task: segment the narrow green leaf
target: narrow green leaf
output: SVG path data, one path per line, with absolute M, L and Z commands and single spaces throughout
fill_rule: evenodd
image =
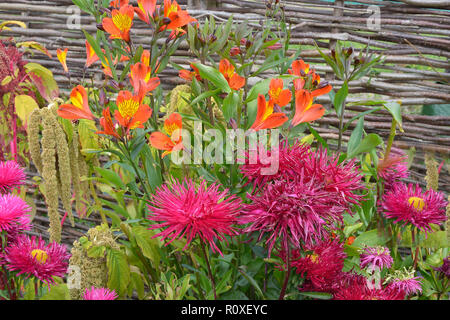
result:
M 231 88 L 230 88 L 228 83 L 224 76 L 216 69 L 212 67 L 208 66 L 199 63 L 195 63 L 197 64 L 194 64 L 198 69 L 201 77 L 210 81 L 218 88 L 219 88 L 224 92 L 228 93 L 231 92 Z

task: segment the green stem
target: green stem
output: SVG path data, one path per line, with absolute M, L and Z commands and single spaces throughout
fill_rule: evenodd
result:
M 340 152 L 341 150 L 342 141 L 343 131 L 344 133 L 343 126 L 344 125 L 343 123 L 345 111 L 346 103 L 346 99 L 343 100 L 341 112 L 339 116 L 339 131 L 338 142 L 337 151 Z
M 285 274 L 285 277 L 282 288 L 280 293 L 279 300 L 284 300 L 285 295 L 287 288 L 287 287 L 289 280 L 291 268 L 290 263 L 290 249 L 288 244 L 286 247 L 287 256 L 286 254 L 286 256 L 287 270 Z
M 214 295 L 214 299 L 217 300 L 216 288 L 215 283 L 214 276 L 213 276 L 211 268 L 207 254 L 203 240 L 200 238 L 199 238 L 203 254 L 204 254 L 205 261 L 207 266 L 208 272 L 210 278 L 213 291 Z
M 390 133 L 388 140 L 384 157 L 385 160 L 387 160 L 391 150 L 396 133 L 396 129 L 397 121 L 394 119 L 393 118 L 392 123 Z

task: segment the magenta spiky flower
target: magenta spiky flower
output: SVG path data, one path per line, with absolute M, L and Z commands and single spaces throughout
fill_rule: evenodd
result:
M 247 178 L 249 182 L 253 183 L 255 188 L 259 188 L 264 186 L 269 182 L 280 178 L 281 177 L 288 177 L 295 176 L 300 169 L 306 164 L 308 154 L 311 152 L 310 146 L 297 140 L 290 146 L 287 140 L 284 140 L 279 143 L 278 150 L 271 149 L 273 150 L 267 152 L 263 149 L 263 152 L 255 153 L 255 158 L 250 157 L 251 153 L 248 153 L 246 159 L 246 163 L 240 167 L 241 173 Z M 278 170 L 272 174 L 267 174 L 271 165 L 268 161 L 264 161 L 259 155 L 261 154 L 271 156 L 278 154 Z M 258 148 L 263 148 L 262 145 Z
M 22 184 L 26 177 L 23 169 L 16 162 L 12 161 L 7 161 L 5 162 L 0 162 L 0 193 L 6 193 L 10 192 L 14 188 Z
M 443 259 L 443 264 L 439 267 L 434 267 L 433 269 L 440 272 L 444 276 L 448 278 L 450 278 L 450 256 L 447 257 Z
M 241 200 L 234 195 L 230 195 L 227 190 L 219 191 L 219 185 L 215 183 L 207 187 L 203 180 L 197 187 L 193 181 L 185 179 L 181 184 L 177 179 L 171 185 L 165 184 L 158 188 L 152 204 L 148 207 L 150 213 L 148 219 L 159 222 L 159 223 L 151 226 L 151 229 L 158 229 L 163 228 L 163 231 L 154 236 L 163 239 L 170 239 L 169 243 L 180 238 L 184 238 L 187 240 L 185 248 L 198 236 L 203 241 L 208 243 L 213 251 L 217 251 L 222 254 L 215 243 L 215 239 L 224 240 L 226 235 L 231 236 L 236 235 L 237 231 L 234 227 L 241 205 Z
M 261 193 L 256 195 L 246 195 L 251 203 L 245 205 L 240 221 L 241 224 L 250 224 L 242 232 L 258 232 L 258 241 L 262 240 L 264 236 L 267 236 L 265 241 L 268 245 L 269 255 L 278 239 L 282 242 L 282 247 L 284 250 L 289 242 L 296 248 L 301 242 L 309 245 L 322 238 L 327 231 L 325 227 L 332 227 L 334 222 L 339 222 L 342 218 L 340 208 L 332 207 L 329 206 L 329 193 L 325 192 L 313 180 L 309 180 L 303 175 L 290 181 L 277 180 L 267 185 Z
M 335 290 L 340 278 L 342 277 L 342 271 L 346 255 L 343 250 L 343 244 L 336 240 L 323 240 L 312 246 L 307 246 L 304 250 L 309 253 L 303 257 L 294 257 L 292 263 L 292 267 L 296 269 L 296 272 L 306 279 L 304 286 L 300 289 L 303 291 L 310 291 L 331 292 Z
M 412 184 L 406 185 L 402 183 L 397 183 L 392 190 L 386 193 L 383 198 L 382 207 L 385 215 L 389 218 L 394 219 L 394 223 L 400 222 L 406 225 L 412 225 L 425 232 L 432 231 L 430 224 L 440 224 L 446 220 L 445 208 L 448 202 L 444 199 L 443 193 L 435 191 L 431 189 L 423 192 L 417 183 L 414 187 Z
M 26 214 L 32 210 L 25 201 L 19 197 L 15 195 L 9 194 L 0 194 L 0 232 L 4 231 L 8 232 L 13 231 L 18 231 L 17 228 L 21 230 L 25 230 L 27 225 L 25 220 L 27 219 Z
M 407 296 L 415 294 L 422 292 L 422 289 L 420 280 L 421 278 L 415 276 L 415 271 L 411 269 L 409 271 L 405 268 L 402 270 L 395 270 L 393 274 L 389 275 L 386 279 L 385 283 L 387 283 L 390 289 L 399 292 L 403 292 Z
M 35 277 L 40 280 L 49 284 L 55 283 L 53 277 L 61 277 L 65 275 L 67 271 L 70 256 L 65 245 L 62 245 L 55 242 L 46 245 L 44 239 L 22 235 L 12 244 L 6 248 L 4 256 L 7 268 L 11 271 L 16 271 L 18 275 L 24 275 L 27 277 Z
M 107 288 L 96 288 L 92 285 L 91 289 L 86 288 L 83 299 L 86 300 L 114 300 L 118 298 L 118 296 L 114 290 L 111 290 Z
M 305 171 L 309 177 L 314 180 L 315 184 L 322 186 L 323 190 L 329 193 L 328 198 L 330 205 L 340 207 L 342 211 L 350 209 L 353 204 L 358 204 L 362 197 L 356 191 L 364 189 L 360 179 L 362 178 L 355 165 L 355 159 L 347 162 L 339 162 L 339 154 L 331 155 L 327 155 L 327 149 L 320 148 L 320 149 L 309 154 L 309 158 L 305 165 Z
M 361 269 L 365 268 L 367 265 L 371 271 L 376 269 L 381 270 L 385 268 L 390 268 L 393 263 L 393 258 L 391 257 L 389 249 L 385 247 L 378 246 L 376 247 L 365 247 L 362 252 L 360 256 L 360 265 Z
M 336 300 L 404 300 L 405 295 L 402 291 L 394 290 L 388 286 L 382 286 L 381 284 L 375 285 L 369 285 L 370 280 L 360 275 L 352 273 L 344 273 L 338 289 L 333 292 L 333 299 Z
M 378 177 L 383 179 L 385 184 L 384 190 L 387 191 L 392 190 L 393 186 L 397 183 L 403 179 L 408 177 L 408 166 L 407 157 L 404 152 L 400 149 L 392 148 L 390 153 L 387 159 L 382 158 L 379 162 L 377 170 Z

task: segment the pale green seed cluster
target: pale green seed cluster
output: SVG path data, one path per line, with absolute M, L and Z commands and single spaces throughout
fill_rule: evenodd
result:
M 61 219 L 58 211 L 59 199 L 61 199 L 64 209 L 68 214 L 69 219 L 74 227 L 75 222 L 72 210 L 72 187 L 75 195 L 76 210 L 80 213 L 82 206 L 82 193 L 87 194 L 89 191 L 89 185 L 87 181 L 81 181 L 79 176 L 88 176 L 89 168 L 84 157 L 79 150 L 79 138 L 76 126 L 70 123 L 72 134 L 71 140 L 66 134 L 62 126 L 58 121 L 57 111 L 56 105 L 51 108 L 36 109 L 30 114 L 28 129 L 28 139 L 31 157 L 34 164 L 43 179 L 43 185 L 45 201 L 48 207 L 48 214 L 50 222 L 50 230 L 51 240 L 60 242 L 61 238 Z
M 80 289 L 74 288 L 70 290 L 70 295 L 72 300 L 78 300 L 82 299 L 85 290 L 93 286 L 97 288 L 107 287 L 107 276 L 108 272 L 106 256 L 98 257 L 94 258 L 89 256 L 87 246 L 76 240 L 73 245 L 71 253 L 72 255 L 69 262 L 71 267 L 75 266 L 79 268 L 81 277 L 80 282 Z M 98 247 L 103 246 L 106 248 L 119 249 L 119 246 L 115 240 L 112 232 L 104 223 L 103 225 L 92 228 L 87 232 L 87 237 L 86 237 L 90 247 Z
M 438 186 L 439 174 L 438 169 L 438 165 L 432 153 L 426 153 L 425 156 L 426 173 L 425 181 L 427 182 L 427 188 L 428 190 L 432 189 L 437 192 Z

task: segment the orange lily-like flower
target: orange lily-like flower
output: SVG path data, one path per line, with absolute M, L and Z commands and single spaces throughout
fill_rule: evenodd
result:
M 134 12 L 134 7 L 128 4 L 121 6 L 119 10 L 115 9 L 112 10 L 112 18 L 103 18 L 102 25 L 105 31 L 107 31 L 110 35 L 110 39 L 121 39 L 127 42 L 130 42 L 130 36 L 129 32 L 133 24 Z
M 112 0 L 114 1 L 110 1 L 109 6 L 110 7 L 119 8 L 125 5 L 128 5 L 129 4 L 129 0 Z
M 131 66 L 131 70 L 129 75 L 131 83 L 134 89 L 138 94 L 142 101 L 147 92 L 152 91 L 157 87 L 158 87 L 160 83 L 160 79 L 157 77 L 151 77 L 151 72 L 150 67 L 141 62 L 139 62 Z
M 112 121 L 109 107 L 108 107 L 103 110 L 103 116 L 100 120 L 100 124 L 103 128 L 103 131 L 97 131 L 96 134 L 101 134 L 110 135 L 118 139 L 120 139 L 119 135 L 115 129 L 113 121 Z
M 197 20 L 189 15 L 187 11 L 181 9 L 180 5 L 174 0 L 164 0 L 164 17 L 170 19 L 170 22 L 165 26 L 161 29 L 166 29 L 173 30 L 176 35 L 180 33 L 183 34 L 186 32 L 181 28 L 192 22 L 196 22 Z
M 150 142 L 153 147 L 159 150 L 165 150 L 162 156 L 163 158 L 167 155 L 174 151 L 180 150 L 183 148 L 181 132 L 182 126 L 182 117 L 177 113 L 172 113 L 164 123 L 164 129 L 167 135 L 161 132 L 153 132 L 150 136 Z
M 99 58 L 95 52 L 92 47 L 86 39 L 85 43 L 86 47 L 86 57 L 87 55 L 85 66 L 86 68 L 91 66 L 92 64 L 98 60 L 99 60 Z
M 329 93 L 332 89 L 332 86 L 325 81 L 326 82 L 321 82 L 321 79 L 319 75 L 314 72 L 312 74 L 312 85 L 314 89 L 311 93 L 313 97 L 316 97 L 325 94 Z
M 281 107 L 282 107 L 286 105 L 291 102 L 292 95 L 291 91 L 288 89 L 284 89 L 284 84 L 282 79 L 271 79 L 271 81 L 269 87 L 269 91 L 268 93 L 270 98 L 273 102 L 274 103 Z
M 246 81 L 244 77 L 242 77 L 236 73 L 235 74 L 235 69 L 233 65 L 231 64 L 229 60 L 225 59 L 222 59 L 219 64 L 219 70 L 225 78 L 227 81 L 231 89 L 236 90 L 238 90 L 244 86 Z
M 150 24 L 150 19 L 149 17 L 153 16 L 154 13 L 156 8 L 156 0 L 138 0 L 138 7 L 134 9 L 136 13 L 140 19 L 148 24 Z
M 298 91 L 297 91 L 295 95 L 296 99 L 296 107 L 295 114 L 291 122 L 291 126 L 295 126 L 301 123 L 314 121 L 320 118 L 324 115 L 325 111 L 322 105 L 318 104 L 313 104 L 313 95 L 308 91 L 303 89 Z
M 281 112 L 277 113 L 273 113 L 274 109 L 273 101 L 270 100 L 267 102 L 263 94 L 258 94 L 258 105 L 256 118 L 253 124 L 250 129 L 252 129 L 256 131 L 264 129 L 269 129 L 278 127 L 284 124 L 288 119 L 288 118 L 285 114 Z
M 71 120 L 86 119 L 90 120 L 94 120 L 94 117 L 89 107 L 88 102 L 88 98 L 87 93 L 84 87 L 78 84 L 71 92 L 70 97 L 71 104 L 63 104 L 58 108 L 57 113 L 60 117 Z
M 310 71 L 310 66 L 300 59 L 301 60 L 297 60 L 292 63 L 292 69 L 290 69 L 288 70 L 289 74 L 303 77 L 307 75 Z
M 190 81 L 195 77 L 199 82 L 201 79 L 198 68 L 195 65 L 191 64 L 190 63 L 191 70 L 189 70 L 183 69 L 179 71 L 179 77 L 181 77 L 183 79 Z
M 64 48 L 66 49 L 62 50 L 58 48 L 57 51 L 57 57 L 59 61 L 63 67 L 64 71 L 67 73 L 69 72 L 68 69 L 67 65 L 66 60 L 68 49 L 69 48 Z
M 125 127 L 128 131 L 131 129 L 140 128 L 144 128 L 143 124 L 149 119 L 152 113 L 152 109 L 146 104 L 141 104 L 141 100 L 138 95 L 134 95 L 128 91 L 120 91 L 117 98 L 116 103 L 118 108 L 115 112 L 114 116 L 121 126 Z

